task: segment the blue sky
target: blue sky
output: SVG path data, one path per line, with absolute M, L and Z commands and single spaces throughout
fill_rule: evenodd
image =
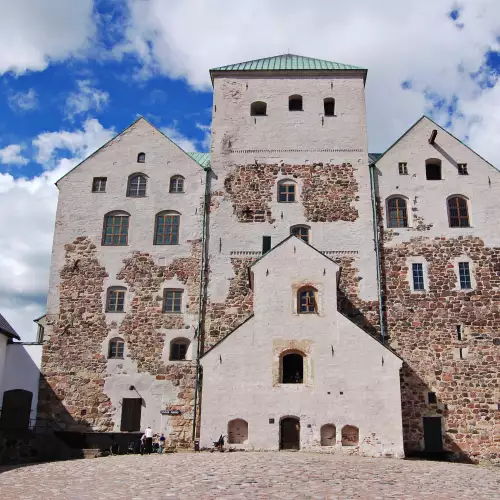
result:
M 346 3 L 327 0 L 259 0 L 232 2 L 221 0 L 51 0 L 0 0 L 0 197 L 0 311 L 27 341 L 34 337 L 32 319 L 44 313 L 57 194 L 54 181 L 142 114 L 186 150 L 208 150 L 212 99 L 208 68 L 289 52 L 366 67 L 368 71 L 366 94 L 369 147 L 372 152 L 382 152 L 425 112 L 496 165 L 500 165 L 500 2 L 496 0 L 354 0 Z

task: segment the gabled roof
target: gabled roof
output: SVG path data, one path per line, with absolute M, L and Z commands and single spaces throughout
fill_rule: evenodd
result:
M 391 150 L 423 120 L 426 119 L 428 120 L 438 128 L 442 131 L 447 134 L 460 143 L 469 150 L 482 160 L 493 168 L 498 172 L 497 168 L 462 141 L 448 131 L 429 117 L 427 115 L 423 115 L 400 136 L 384 153 L 380 154 L 369 154 L 369 156 L 379 156 L 372 163 L 377 163 Z
M 1 333 L 10 338 L 14 338 L 18 340 L 21 340 L 19 335 L 17 333 L 13 328 L 1 314 L 0 315 L 0 333 Z
M 211 167 L 211 160 L 210 153 L 194 152 L 187 152 L 187 154 L 201 166 L 204 168 L 209 167 Z
M 368 157 L 369 157 L 370 164 L 376 163 L 378 160 L 382 155 L 382 153 L 368 153 Z
M 363 68 L 342 63 L 313 58 L 292 54 L 282 54 L 276 56 L 253 60 L 228 65 L 210 69 L 211 78 L 213 82 L 213 77 L 212 72 L 237 71 L 334 71 L 338 70 L 345 71 L 360 71 L 364 72 L 364 79 L 366 79 L 367 70 Z
M 198 163 L 203 169 L 210 168 L 210 165 L 202 165 L 198 160 L 193 157 L 193 155 L 200 154 L 210 154 L 206 153 L 188 153 L 185 151 L 177 144 L 154 125 L 141 115 L 139 118 L 138 118 L 128 126 L 109 140 L 79 163 L 56 181 L 55 183 L 56 185 L 64 178 L 77 168 L 95 155 L 113 141 L 126 132 L 137 123 L 142 120 L 148 124 L 157 131 L 178 148 L 192 159 Z

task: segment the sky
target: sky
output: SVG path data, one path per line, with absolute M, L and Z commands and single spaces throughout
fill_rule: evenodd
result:
M 286 53 L 291 53 L 369 68 L 366 89 L 369 144 L 371 152 L 383 152 L 424 113 L 431 117 L 491 162 L 500 167 L 500 2 L 496 0 L 349 0 L 259 0 L 231 2 L 219 0 L 0 0 L 0 241 L 0 310 L 25 341 L 33 341 L 36 329 L 32 320 L 45 312 L 57 192 L 55 181 L 142 114 L 188 152 L 209 150 L 212 96 L 208 70 L 213 67 Z

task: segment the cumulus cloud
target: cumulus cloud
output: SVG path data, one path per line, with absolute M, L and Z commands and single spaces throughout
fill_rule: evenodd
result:
M 1 0 L 0 33 L 0 74 L 11 71 L 16 74 L 22 74 L 30 70 L 35 71 L 44 70 L 51 61 L 62 61 L 71 56 L 78 56 L 84 54 L 91 45 L 91 40 L 96 32 L 96 24 L 93 12 L 94 0 L 80 0 L 72 2 L 67 0 Z
M 177 128 L 176 123 L 172 126 L 160 128 L 161 132 L 171 139 L 175 143 L 182 149 L 187 152 L 195 152 L 199 150 L 198 143 L 195 139 L 189 138 L 180 132 Z
M 96 120 L 87 120 L 81 130 L 50 132 L 42 134 L 32 142 L 40 147 L 38 157 L 45 167 L 42 174 L 33 178 L 16 178 L 9 174 L 0 174 L 0 254 L 0 310 L 25 341 L 34 341 L 35 329 L 32 319 L 44 313 L 48 284 L 54 223 L 58 192 L 54 184 L 58 179 L 114 135 L 114 130 L 105 128 Z
M 26 92 L 21 92 L 11 93 L 8 97 L 8 103 L 10 108 L 15 112 L 20 111 L 22 112 L 29 111 L 36 109 L 38 105 L 38 97 L 35 89 L 31 88 Z
M 30 161 L 25 157 L 21 153 L 23 146 L 17 144 L 13 144 L 1 149 L 0 150 L 0 163 L 7 165 L 26 165 Z
M 429 107 L 426 96 L 430 91 L 449 99 L 455 94 L 460 101 L 480 104 L 485 98 L 488 103 L 493 93 L 482 98 L 469 74 L 481 66 L 486 51 L 497 44 L 500 3 L 496 0 L 462 0 L 458 6 L 449 0 L 402 1 L 396 0 L 337 2 L 329 0 L 283 0 L 228 3 L 222 0 L 170 0 L 127 0 L 130 14 L 124 42 L 115 52 L 135 54 L 141 63 L 143 76 L 159 73 L 185 80 L 196 89 L 210 89 L 208 68 L 288 52 L 346 63 L 368 68 L 367 107 L 371 150 L 384 150 Z M 483 146 L 465 129 L 473 147 Z M 483 126 L 496 127 L 494 121 L 483 116 Z M 493 128 L 485 133 L 490 136 L 499 135 L 500 130 Z M 493 158 L 500 162 L 500 147 Z M 470 108 L 464 104 L 462 112 L 467 113 Z
M 91 80 L 78 80 L 77 83 L 78 90 L 69 94 L 66 100 L 66 106 L 65 104 L 67 118 L 72 119 L 77 115 L 85 114 L 92 110 L 101 111 L 109 102 L 109 93 L 101 90 L 93 86 Z

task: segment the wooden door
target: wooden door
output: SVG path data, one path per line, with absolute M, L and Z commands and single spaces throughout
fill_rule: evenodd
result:
M 121 425 L 120 430 L 123 431 L 135 432 L 140 430 L 141 418 L 142 398 L 124 398 L 122 401 L 122 410 Z

